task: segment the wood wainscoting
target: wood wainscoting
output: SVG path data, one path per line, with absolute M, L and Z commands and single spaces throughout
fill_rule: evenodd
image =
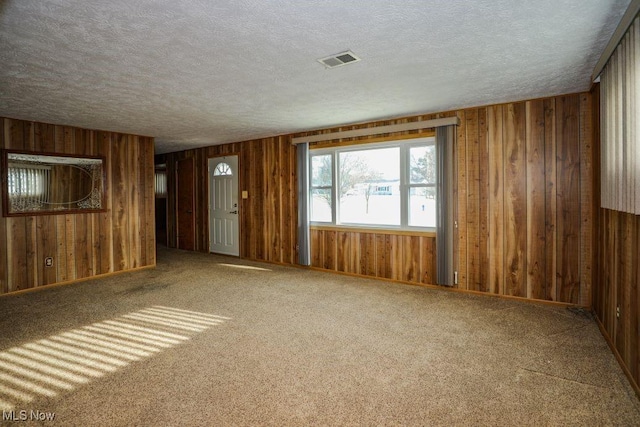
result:
M 420 233 L 324 227 L 312 227 L 310 232 L 311 262 L 311 267 L 352 274 L 381 278 L 411 283 L 424 284 L 436 284 L 436 258 L 435 233 Z
M 640 242 L 640 216 L 601 208 L 599 216 L 597 255 L 597 266 L 594 291 L 594 310 L 601 324 L 604 333 L 619 358 L 621 363 L 635 383 L 636 392 L 640 394 Z
M 105 176 L 107 208 L 106 212 L 9 217 L 0 216 L 0 293 L 6 293 L 154 265 L 156 261 L 155 248 L 153 138 L 55 125 L 5 118 L 0 118 L 0 148 L 75 155 L 103 156 L 106 161 Z M 53 257 L 53 267 L 45 267 L 45 257 Z
M 640 216 L 601 208 L 600 203 L 600 174 L 598 168 L 600 157 L 599 91 L 597 84 L 593 91 L 593 109 L 594 163 L 596 171 L 594 175 L 594 222 L 596 227 L 593 251 L 595 259 L 594 266 L 593 308 L 603 333 L 640 398 L 640 233 Z

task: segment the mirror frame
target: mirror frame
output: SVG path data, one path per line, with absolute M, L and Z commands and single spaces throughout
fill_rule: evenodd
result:
M 106 208 L 106 197 L 107 193 L 106 182 L 106 159 L 102 156 L 80 155 L 46 152 L 38 152 L 22 150 L 0 149 L 1 157 L 1 176 L 2 216 L 7 217 L 34 216 L 44 215 L 75 214 L 105 212 L 109 209 Z M 100 160 L 102 168 L 102 172 L 100 177 L 101 185 L 101 208 L 97 209 L 79 207 L 71 209 L 50 209 L 19 212 L 9 212 L 8 168 L 9 154 L 18 154 L 48 157 L 62 157 L 74 159 L 91 159 Z

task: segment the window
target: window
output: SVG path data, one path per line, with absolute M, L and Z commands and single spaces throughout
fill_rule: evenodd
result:
M 222 162 L 221 161 L 216 167 L 214 171 L 214 176 L 222 176 L 233 175 L 232 169 L 231 168 L 229 164 Z
M 409 167 L 408 200 L 409 205 L 408 214 L 408 226 L 436 227 L 436 155 L 435 144 L 430 145 L 409 147 Z
M 381 144 L 344 147 L 314 150 L 311 154 L 310 216 L 312 222 L 339 225 L 355 225 L 397 228 L 420 227 L 434 228 L 436 224 L 436 158 L 434 138 L 421 138 L 410 142 L 398 141 Z
M 338 201 L 338 218 L 340 224 L 356 224 L 400 226 L 400 167 L 399 163 L 400 151 L 399 147 L 391 147 L 351 151 L 339 151 L 337 156 L 339 167 L 340 197 Z
M 313 155 L 311 158 L 311 178 L 310 199 L 311 221 L 332 222 L 332 203 L 334 191 L 333 186 L 333 177 L 334 173 L 333 166 L 333 154 L 324 154 L 320 155 Z

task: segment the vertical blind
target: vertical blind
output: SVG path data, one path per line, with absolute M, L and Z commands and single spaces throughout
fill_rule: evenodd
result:
M 436 127 L 436 151 L 437 161 L 436 194 L 437 206 L 436 237 L 437 267 L 437 284 L 451 286 L 455 285 L 454 274 L 454 259 L 453 255 L 454 237 L 454 188 L 455 184 L 453 147 L 455 140 L 455 126 Z
M 640 215 L 640 109 L 638 105 L 640 98 L 640 16 L 636 15 L 632 23 L 609 59 L 600 76 L 601 80 L 601 207 Z
M 306 266 L 310 265 L 310 234 L 309 225 L 310 221 L 309 206 L 309 143 L 301 143 L 296 146 L 296 150 L 298 174 L 298 259 L 299 264 Z

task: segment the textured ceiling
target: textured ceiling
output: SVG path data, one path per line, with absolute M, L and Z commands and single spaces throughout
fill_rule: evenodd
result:
M 155 136 L 157 153 L 366 121 L 540 97 L 588 90 L 592 69 L 631 0 L 480 0 L 476 1 L 422 0 L 348 2 L 343 1 L 247 0 L 0 0 L 0 116 Z M 362 58 L 361 62 L 328 70 L 315 60 L 349 49 Z

